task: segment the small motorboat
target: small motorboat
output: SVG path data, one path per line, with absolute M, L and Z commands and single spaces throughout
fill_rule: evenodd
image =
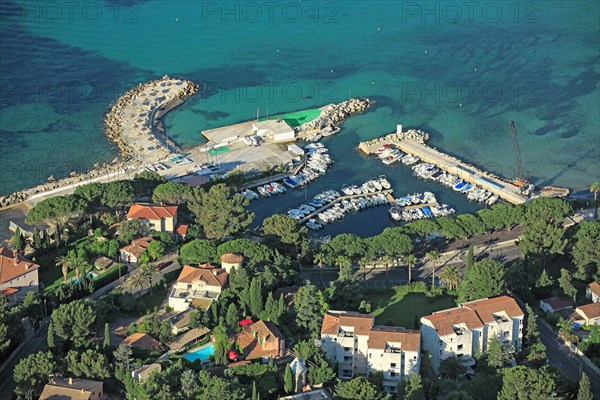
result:
M 389 209 L 390 217 L 395 221 L 400 221 L 402 218 L 402 216 L 398 209 L 399 208 L 393 207 Z

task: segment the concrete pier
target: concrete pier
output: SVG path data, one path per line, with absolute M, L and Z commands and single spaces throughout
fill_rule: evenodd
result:
M 416 131 L 410 130 L 406 132 L 390 134 L 375 140 L 360 143 L 358 147 L 362 151 L 367 154 L 372 154 L 380 147 L 385 144 L 395 145 L 400 150 L 411 155 L 419 157 L 422 161 L 433 164 L 437 167 L 450 173 L 469 183 L 479 186 L 492 193 L 497 195 L 503 200 L 512 204 L 522 204 L 529 198 L 522 194 L 519 187 L 506 180 L 489 173 L 447 154 L 441 152 L 434 148 L 428 146 L 423 138 L 427 134 L 417 136 Z

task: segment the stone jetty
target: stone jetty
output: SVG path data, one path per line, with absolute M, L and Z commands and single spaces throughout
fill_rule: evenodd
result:
M 64 187 L 100 180 L 126 179 L 134 171 L 145 164 L 156 162 L 179 150 L 164 134 L 159 135 L 160 131 L 156 125 L 167 112 L 183 103 L 185 99 L 197 92 L 198 86 L 192 81 L 165 76 L 160 79 L 141 84 L 129 90 L 117 99 L 106 115 L 104 121 L 104 127 L 107 138 L 115 143 L 119 150 L 121 155 L 109 164 L 95 165 L 93 169 L 85 173 L 71 172 L 67 178 L 57 180 L 50 176 L 48 182 L 4 196 L 0 196 L 0 208 L 8 207 L 25 201 L 34 196 Z
M 371 100 L 367 98 L 362 98 L 358 99 L 350 99 L 338 104 L 333 104 L 323 107 L 319 116 L 319 117 L 300 126 L 300 131 L 307 131 L 318 130 L 330 126 L 338 126 L 349 116 L 363 112 L 373 104 Z
M 426 144 L 429 139 L 429 134 L 421 130 L 409 129 L 409 130 L 401 132 L 392 133 L 369 141 L 361 142 L 358 147 L 361 151 L 367 154 L 371 154 L 371 153 L 382 145 L 388 143 L 395 143 L 404 140 L 412 140 L 422 144 Z

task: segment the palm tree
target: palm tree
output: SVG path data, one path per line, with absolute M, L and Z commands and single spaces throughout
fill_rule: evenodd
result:
M 434 250 L 433 251 L 427 252 L 425 256 L 426 260 L 428 260 L 431 262 L 432 278 L 432 287 L 436 286 L 435 285 L 435 272 L 437 260 L 440 258 L 440 254 L 438 251 Z
M 136 292 L 137 290 L 138 298 L 141 297 L 141 293 L 146 283 L 147 279 L 142 272 L 142 269 L 138 269 L 136 272 L 131 274 L 127 280 L 124 285 L 126 288 L 130 289 L 133 294 L 134 289 Z
M 386 280 L 388 279 L 388 275 L 389 265 L 393 263 L 393 259 L 390 255 L 386 254 L 382 257 L 382 262 L 383 262 L 386 268 Z
M 366 257 L 362 257 L 359 261 L 359 267 L 360 265 L 361 269 L 366 270 L 366 267 L 371 261 L 370 259 Z M 367 275 L 366 271 L 365 271 L 363 275 L 363 280 L 366 280 L 366 275 Z
M 314 255 L 314 259 L 313 262 L 320 267 L 320 283 L 322 289 L 323 287 L 323 278 L 322 273 L 323 265 L 325 261 L 325 255 L 323 252 L 319 252 Z
M 441 281 L 443 285 L 448 286 L 452 290 L 458 289 L 461 279 L 460 270 L 455 266 L 448 266 L 441 272 L 439 276 Z
M 70 261 L 68 257 L 64 255 L 62 255 L 55 258 L 55 265 L 57 266 L 61 266 L 64 279 L 64 283 L 68 282 L 67 281 L 67 276 L 69 271 Z
M 153 291 L 153 287 L 152 283 L 153 279 L 158 273 L 158 271 L 151 267 L 147 265 L 143 267 L 142 267 L 139 273 L 142 275 L 150 290 L 151 295 Z
M 594 208 L 595 212 L 594 214 L 596 219 L 597 215 L 597 195 L 599 191 L 600 193 L 600 183 L 596 182 L 597 183 L 593 183 L 590 187 L 590 192 L 593 192 L 594 194 Z
M 335 266 L 337 266 L 341 273 L 341 271 L 343 267 L 351 266 L 351 264 L 350 259 L 346 256 L 340 255 L 336 258 L 335 262 Z
M 75 271 L 77 279 L 77 281 L 79 281 L 81 276 L 81 272 L 83 269 L 84 274 L 91 265 L 89 261 L 81 257 L 78 256 L 70 258 L 70 262 L 71 266 Z
M 412 279 L 411 275 L 412 269 L 416 264 L 417 260 L 416 256 L 412 255 L 408 255 L 405 260 L 407 264 L 408 270 L 408 274 L 409 278 L 408 281 L 409 285 L 411 283 Z

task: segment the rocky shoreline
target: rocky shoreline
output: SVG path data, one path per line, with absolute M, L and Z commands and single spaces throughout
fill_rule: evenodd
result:
M 330 105 L 323 108 L 319 117 L 300 126 L 300 131 L 309 131 L 317 129 L 321 129 L 329 126 L 331 127 L 335 127 L 339 125 L 348 117 L 355 114 L 361 113 L 371 106 L 373 103 L 369 98 L 361 98 L 359 99 L 350 99 L 336 105 Z
M 48 182 L 13 193 L 7 196 L 0 196 L 0 209 L 12 206 L 26 201 L 37 194 L 95 179 L 109 174 L 122 175 L 119 179 L 126 179 L 126 173 L 143 165 L 150 157 L 140 152 L 141 148 L 135 148 L 133 144 L 139 144 L 143 142 L 159 143 L 159 139 L 154 137 L 156 120 L 163 117 L 169 110 L 183 103 L 186 98 L 196 93 L 198 89 L 197 85 L 191 81 L 164 76 L 160 79 L 141 84 L 129 90 L 117 99 L 104 118 L 104 128 L 107 138 L 115 143 L 121 154 L 110 163 L 96 164 L 93 169 L 87 172 L 71 172 L 69 177 L 57 180 L 52 176 L 48 178 Z M 166 154 L 170 153 L 169 144 L 165 143 L 160 143 L 165 150 L 161 153 Z M 144 148 L 143 152 L 148 153 L 148 149 Z

